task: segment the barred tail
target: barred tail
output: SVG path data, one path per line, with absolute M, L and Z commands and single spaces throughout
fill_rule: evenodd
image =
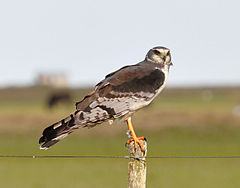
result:
M 72 114 L 66 118 L 48 127 L 44 130 L 42 136 L 39 140 L 39 144 L 42 144 L 40 148 L 41 149 L 47 149 L 61 140 L 67 136 L 71 133 L 76 129 L 85 127 L 89 127 L 90 128 L 105 121 L 116 118 L 114 109 L 106 107 L 107 106 L 102 105 L 98 105 L 93 108 L 89 107 L 88 106 L 86 111 L 82 111 L 78 110 L 73 114 Z
M 40 147 L 40 149 L 47 149 L 61 140 L 67 136 L 71 133 L 72 133 L 75 128 L 76 130 L 76 126 L 74 129 L 75 122 L 75 119 L 73 115 L 71 113 L 71 115 L 64 119 L 48 127 L 43 131 L 42 136 L 39 140 L 39 144 L 43 144 Z

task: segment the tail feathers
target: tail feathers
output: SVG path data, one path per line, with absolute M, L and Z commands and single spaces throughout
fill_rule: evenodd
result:
M 40 147 L 40 149 L 47 149 L 61 140 L 70 134 L 76 127 L 74 129 L 75 121 L 73 115 L 71 114 L 70 116 L 48 127 L 44 130 L 42 136 L 39 140 L 39 144 L 43 144 Z
M 103 105 L 98 105 L 93 108 L 88 106 L 86 111 L 82 111 L 78 110 L 73 114 L 75 115 L 72 114 L 66 118 L 48 127 L 43 131 L 43 135 L 42 136 L 39 140 L 39 144 L 42 144 L 40 148 L 41 149 L 47 149 L 61 140 L 67 136 L 71 133 L 76 129 L 85 127 L 89 127 L 90 128 L 95 126 L 96 125 L 113 118 L 115 113 L 114 110 Z

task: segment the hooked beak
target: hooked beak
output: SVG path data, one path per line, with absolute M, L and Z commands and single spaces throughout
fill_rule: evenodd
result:
M 173 66 L 173 63 L 171 62 L 170 61 L 169 66 Z

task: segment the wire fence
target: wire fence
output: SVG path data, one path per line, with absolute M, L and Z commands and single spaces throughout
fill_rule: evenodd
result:
M 73 158 L 78 159 L 140 159 L 143 157 L 133 156 L 104 156 L 98 155 L 100 156 L 95 155 L 85 156 L 75 155 L 77 156 L 71 155 L 0 155 L 0 158 L 40 158 L 52 158 L 65 159 L 63 158 L 70 159 L 68 158 L 75 159 Z M 147 156 L 149 157 L 144 157 L 147 159 L 240 159 L 240 156 Z

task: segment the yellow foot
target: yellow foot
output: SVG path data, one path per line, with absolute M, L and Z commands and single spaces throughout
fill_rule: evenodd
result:
M 138 143 L 141 149 L 143 153 L 144 152 L 145 152 L 143 145 L 140 140 L 145 140 L 146 142 L 146 138 L 144 137 L 132 137 L 131 139 L 127 141 L 127 144 L 130 144 L 133 140 L 134 142 L 135 149 L 137 149 L 137 145 Z

